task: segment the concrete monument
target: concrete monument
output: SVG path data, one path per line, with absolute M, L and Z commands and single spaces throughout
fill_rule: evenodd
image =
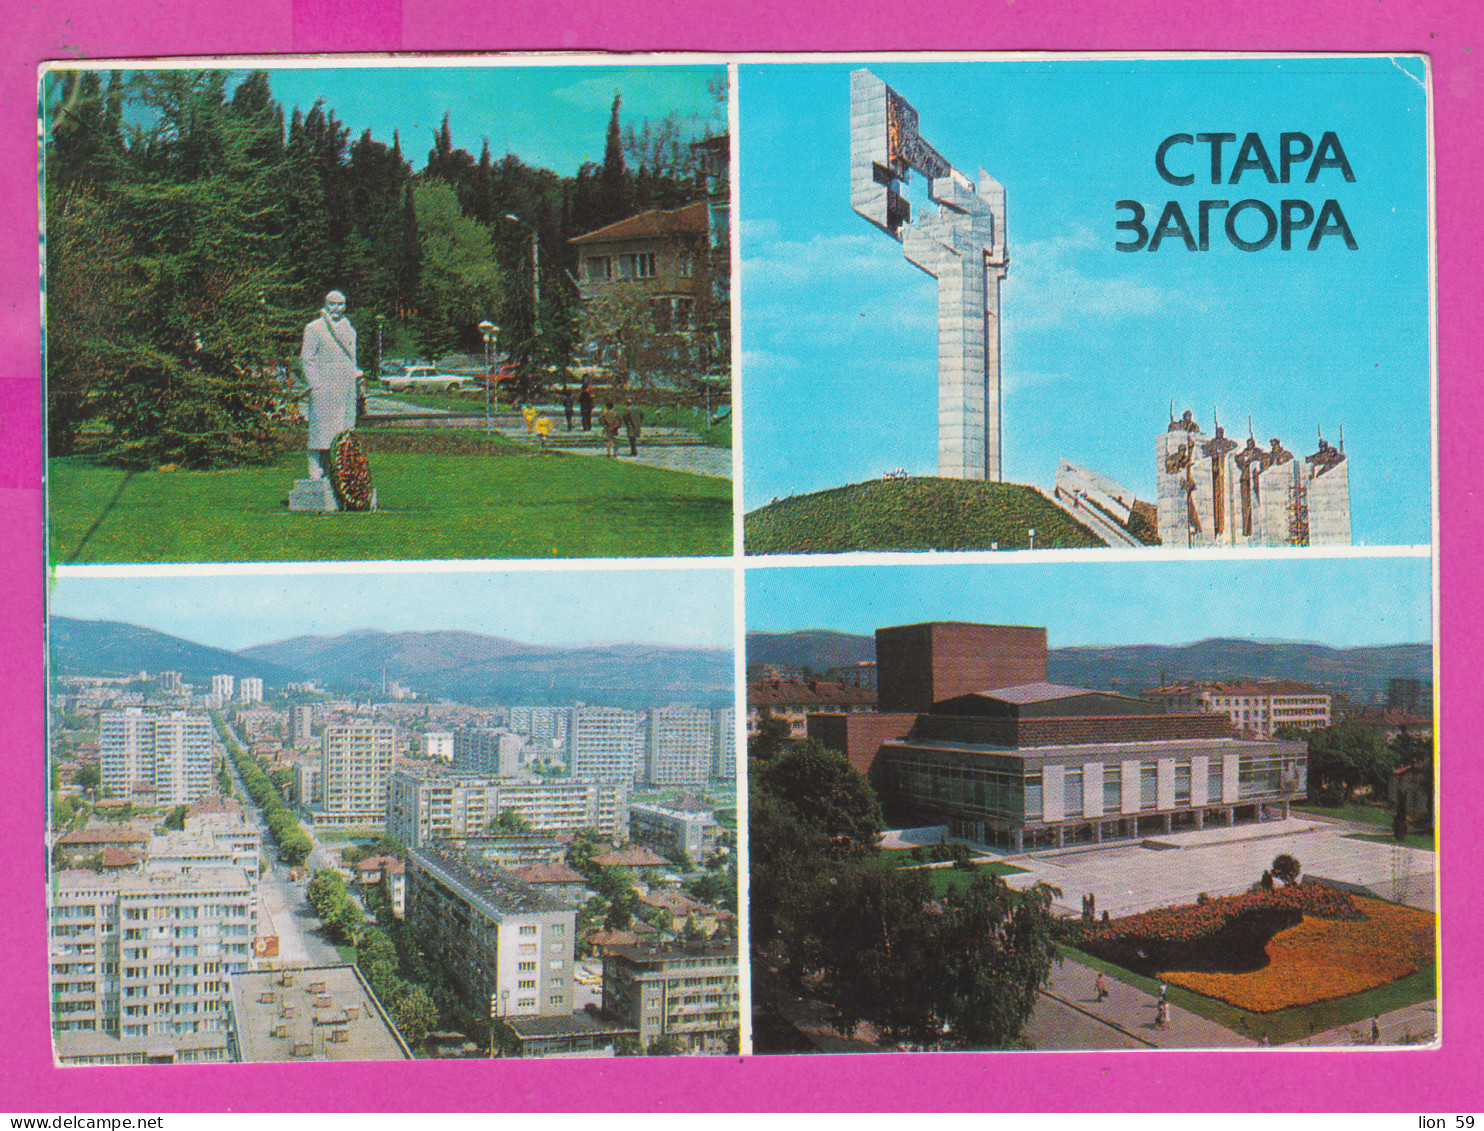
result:
M 329 450 L 336 435 L 355 427 L 358 382 L 362 374 L 356 363 L 356 329 L 345 316 L 346 298 L 339 290 L 327 293 L 321 315 L 305 327 L 300 357 L 304 377 L 309 388 L 308 417 L 308 480 L 297 480 L 289 498 L 291 510 L 336 510 L 337 505 L 330 481 Z
M 1249 546 L 1330 546 L 1351 544 L 1348 461 L 1344 451 L 1321 439 L 1316 454 L 1298 459 L 1274 437 L 1265 449 L 1250 435 L 1242 449 L 1215 424 L 1213 437 L 1207 437 L 1188 411 L 1158 436 L 1156 469 L 1159 531 L 1163 545 L 1176 547 Z
M 939 281 L 939 476 L 1001 481 L 1000 352 L 1000 284 L 1008 265 L 1004 188 L 981 169 L 977 184 L 956 169 L 919 135 L 917 110 L 867 69 L 851 74 L 851 205 L 857 213 L 901 243 L 907 260 Z M 914 220 L 899 187 L 914 169 L 928 180 L 928 196 L 937 209 Z

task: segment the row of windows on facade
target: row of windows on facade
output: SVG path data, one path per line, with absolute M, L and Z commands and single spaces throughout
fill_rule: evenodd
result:
M 657 273 L 657 255 L 651 251 L 610 256 L 589 256 L 586 260 L 586 281 L 591 282 L 604 282 L 614 280 L 643 279 L 655 277 Z M 683 278 L 692 277 L 695 261 L 691 255 L 683 254 L 678 257 L 679 276 Z
M 947 803 L 981 811 L 992 816 L 1037 819 L 1043 815 L 1043 782 L 1040 770 L 1020 774 L 922 762 L 898 756 L 893 761 L 893 775 L 902 788 L 914 798 Z M 1223 799 L 1223 764 L 1215 759 L 1208 764 L 1208 801 L 1243 800 L 1280 794 L 1303 788 L 1303 778 L 1292 758 L 1276 757 L 1243 760 L 1238 776 L 1238 798 Z M 1063 776 L 1063 812 L 1066 817 L 1083 816 L 1084 796 L 1082 768 L 1067 768 Z M 1103 767 L 1103 808 L 1106 813 L 1119 813 L 1123 799 L 1122 765 L 1112 764 Z M 1138 798 L 1141 811 L 1159 809 L 1157 763 L 1145 762 L 1140 765 Z M 1174 798 L 1176 805 L 1191 804 L 1191 764 L 1183 760 L 1175 765 Z

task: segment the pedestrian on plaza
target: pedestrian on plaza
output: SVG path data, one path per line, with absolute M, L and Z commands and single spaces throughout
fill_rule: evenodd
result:
M 570 388 L 564 385 L 562 401 L 566 424 L 566 430 L 569 432 L 573 431 L 573 425 L 575 397 Z
M 1110 995 L 1106 987 L 1104 973 L 1099 970 L 1096 975 L 1095 983 L 1096 1001 L 1099 1003 Z
M 600 418 L 605 441 L 607 457 L 616 458 L 617 444 L 619 431 L 623 426 L 623 418 L 614 407 L 613 402 L 610 400 L 605 403 L 605 410 Z
M 1162 1030 L 1166 1028 L 1168 1023 L 1168 1013 L 1169 1007 L 1167 1001 L 1161 1000 L 1157 1008 L 1156 1019 L 1155 1026 Z
M 579 397 L 579 404 L 581 412 L 582 428 L 584 432 L 590 432 L 592 428 L 592 415 L 595 401 L 595 397 L 590 378 L 584 378 Z
M 631 449 L 630 456 L 638 456 L 637 445 L 641 432 L 644 415 L 641 409 L 634 405 L 631 400 L 626 400 L 623 418 L 628 440 Z
M 1377 1017 L 1373 1017 L 1371 1021 L 1370 1040 L 1371 1045 L 1379 1042 L 1380 1038 L 1380 1031 Z

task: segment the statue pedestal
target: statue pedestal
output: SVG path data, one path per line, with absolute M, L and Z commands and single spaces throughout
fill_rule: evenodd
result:
M 329 479 L 299 479 L 295 481 L 289 497 L 289 511 L 334 512 L 339 509 Z

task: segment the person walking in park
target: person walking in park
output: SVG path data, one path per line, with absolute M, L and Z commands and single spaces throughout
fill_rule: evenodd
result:
M 1159 1002 L 1162 1004 L 1167 1001 L 1167 984 L 1161 981 L 1159 989 Z
M 611 458 L 616 457 L 619 430 L 623 425 L 623 419 L 620 413 L 615 409 L 612 401 L 607 401 L 600 421 L 604 435 L 607 456 Z
M 535 418 L 532 428 L 541 447 L 545 448 L 551 429 L 551 422 L 545 414 L 538 414 Z
M 1100 1003 L 1109 996 L 1109 991 L 1107 990 L 1104 973 L 1098 970 L 1095 980 L 1095 986 L 1096 1002 Z
M 1379 1027 L 1378 1018 L 1374 1017 L 1371 1019 L 1370 1038 L 1370 1044 L 1378 1044 L 1381 1036 Z
M 579 397 L 583 432 L 588 432 L 592 431 L 592 414 L 595 401 L 595 397 L 590 378 L 584 378 Z
M 1167 1028 L 1169 1015 L 1169 1007 L 1168 1002 L 1162 999 L 1157 1006 L 1155 1027 L 1162 1030 Z
M 644 416 L 643 412 L 629 400 L 625 404 L 623 419 L 632 456 L 637 456 L 638 452 L 637 445 L 641 433 Z
M 573 431 L 574 408 L 575 400 L 574 393 L 564 384 L 562 401 L 566 424 L 566 431 Z

